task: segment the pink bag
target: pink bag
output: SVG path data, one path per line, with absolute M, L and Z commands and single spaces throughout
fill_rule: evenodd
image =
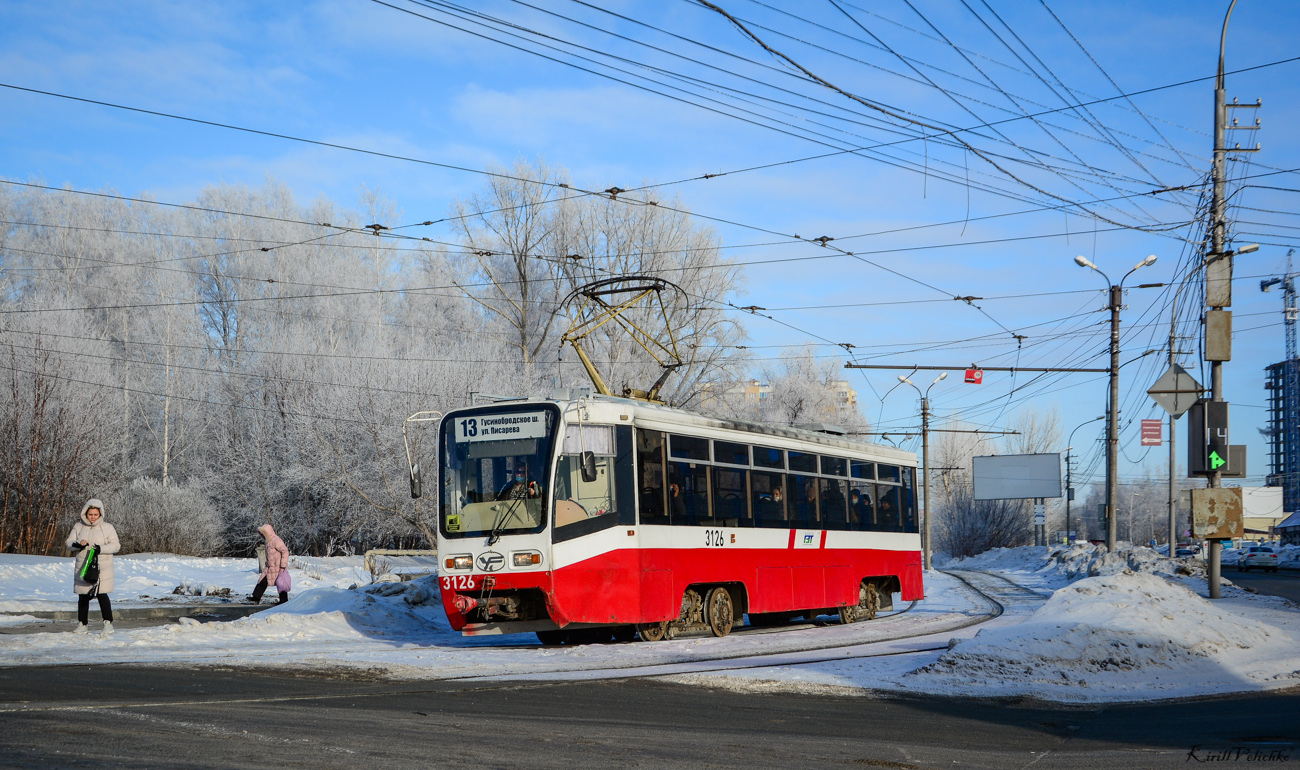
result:
M 291 590 L 291 580 L 287 568 L 280 570 L 275 582 L 275 587 L 278 592 L 287 593 Z

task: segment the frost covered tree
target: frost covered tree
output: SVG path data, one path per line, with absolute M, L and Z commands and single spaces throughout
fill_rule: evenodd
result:
M 1052 451 L 1060 442 L 1057 413 L 1053 410 L 1045 412 L 1027 408 L 1013 415 L 1008 424 L 1019 433 L 999 439 L 974 433 L 936 432 L 931 439 L 931 463 L 942 470 L 934 473 L 930 485 L 936 549 L 957 557 L 973 555 L 997 547 L 1011 547 L 1033 543 L 1032 500 L 975 500 L 971 477 L 972 458 L 978 455 L 1039 453 Z M 1058 505 L 1049 505 L 1048 528 L 1051 532 L 1059 514 Z M 956 420 L 935 427 L 964 430 L 968 428 Z
M 712 302 L 687 303 L 673 319 L 691 343 L 683 352 L 688 363 L 664 392 L 676 403 L 691 404 L 710 378 L 735 376 L 735 343 L 744 333 L 721 309 L 740 283 L 740 268 L 719 256 L 717 235 L 694 222 L 680 201 L 641 196 L 635 205 L 596 196 L 577 198 L 563 188 L 503 180 L 458 207 L 461 249 L 392 235 L 403 216 L 396 203 L 364 187 L 354 208 L 321 199 L 303 206 L 283 184 L 211 186 L 187 207 L 154 205 L 149 199 L 0 184 L 0 255 L 0 484 L 0 551 L 49 552 L 86 497 L 97 496 L 143 511 L 121 523 L 177 534 L 197 515 L 213 520 L 221 553 L 248 553 L 257 542 L 256 525 L 270 521 L 296 552 L 346 553 L 376 545 L 425 543 L 431 538 L 437 474 L 426 474 L 426 497 L 410 500 L 400 425 L 413 412 L 466 406 L 474 393 L 531 394 L 585 377 L 570 357 L 557 370 L 558 340 L 569 321 L 560 304 L 575 285 L 619 271 L 659 275 Z M 615 386 L 643 387 L 659 373 L 623 339 L 594 340 L 594 357 L 606 359 Z M 145 538 L 119 530 L 136 547 L 212 552 L 214 545 L 195 528 L 193 537 Z M 568 173 L 526 163 L 511 172 L 529 180 L 560 182 Z M 432 431 L 426 426 L 412 432 L 416 450 L 427 468 L 434 466 Z

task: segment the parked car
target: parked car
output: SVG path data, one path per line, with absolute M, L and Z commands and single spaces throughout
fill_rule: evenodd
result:
M 1273 548 L 1266 546 L 1250 546 L 1238 556 L 1238 571 L 1249 571 L 1253 568 L 1259 568 L 1276 573 L 1278 569 L 1278 556 Z
M 1175 557 L 1180 558 L 1187 558 L 1199 556 L 1199 549 L 1196 549 L 1190 546 L 1178 546 L 1175 551 Z

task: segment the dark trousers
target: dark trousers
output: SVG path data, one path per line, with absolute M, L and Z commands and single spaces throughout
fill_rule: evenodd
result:
M 83 625 L 88 624 L 88 613 L 91 594 L 78 594 L 78 616 L 79 622 Z M 103 620 L 111 622 L 113 618 L 110 600 L 108 594 L 96 594 Z
M 259 603 L 268 586 L 267 578 L 263 577 L 256 586 L 252 595 L 254 603 Z M 288 592 L 279 591 L 279 603 L 285 603 L 288 599 Z

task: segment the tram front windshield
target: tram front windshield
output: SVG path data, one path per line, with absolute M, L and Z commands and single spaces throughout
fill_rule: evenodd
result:
M 456 415 L 442 424 L 441 533 L 449 538 L 528 533 L 540 531 L 545 523 L 545 504 L 550 492 L 546 488 L 558 410 L 541 404 L 506 408 L 491 408 L 475 413 Z

